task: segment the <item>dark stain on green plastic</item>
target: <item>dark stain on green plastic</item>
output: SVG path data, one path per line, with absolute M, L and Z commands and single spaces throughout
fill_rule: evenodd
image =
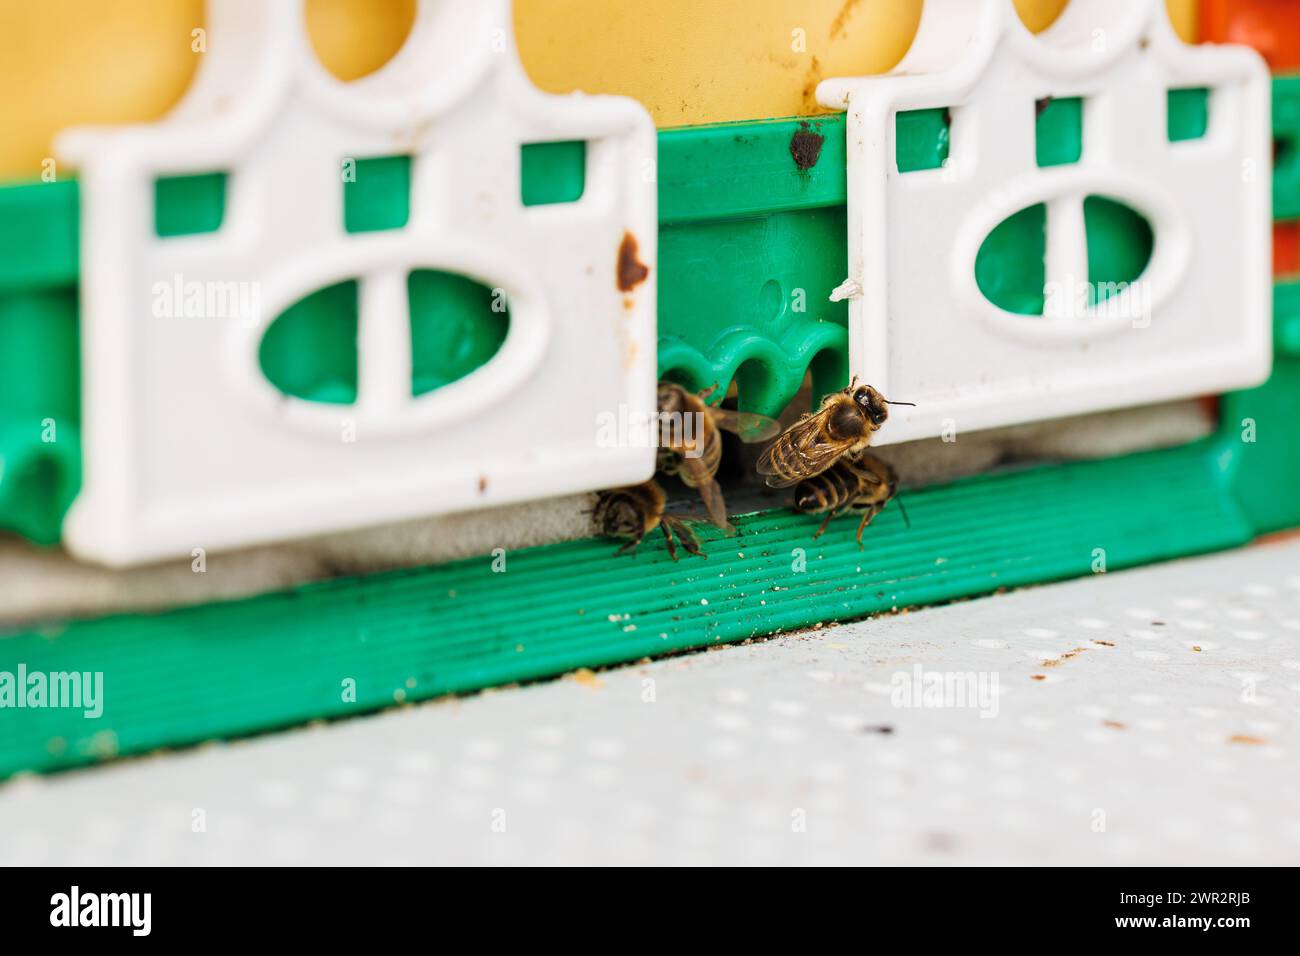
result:
M 224 219 L 227 177 L 223 171 L 201 174 L 157 178 L 154 184 L 154 202 L 155 232 L 160 238 L 214 232 L 220 228 Z
M 951 113 L 946 107 L 897 112 L 895 122 L 895 148 L 896 168 L 902 173 L 943 167 L 949 155 Z
M 392 230 L 404 227 L 409 220 L 409 211 L 412 159 L 407 154 L 344 160 L 344 226 L 348 233 Z
M 521 201 L 526 206 L 577 202 L 585 191 L 586 141 L 571 141 L 534 143 L 523 145 L 521 149 Z
M 289 307 L 270 324 L 260 345 L 259 358 L 262 370 L 270 382 L 284 394 L 311 402 L 348 405 L 356 402 L 358 378 L 357 336 L 358 328 L 358 284 L 356 280 L 347 280 L 311 293 Z
M 1049 98 L 1036 102 L 1036 161 L 1038 166 L 1045 167 L 1076 163 L 1082 156 L 1082 126 L 1083 100 L 1077 98 Z
M 469 277 L 435 270 L 416 270 L 409 275 L 407 283 L 411 317 L 412 395 L 423 395 L 464 377 L 484 365 L 499 351 L 508 331 L 509 317 L 504 296 Z
M 803 121 L 792 137 L 790 143 L 790 153 L 797 167 L 801 172 L 805 172 L 815 166 L 818 162 L 825 139 L 819 132 L 815 132 L 808 121 Z
M 1167 135 L 1170 142 L 1188 141 L 1204 137 L 1208 129 L 1209 115 L 1209 90 L 1205 88 L 1170 89 L 1167 94 Z

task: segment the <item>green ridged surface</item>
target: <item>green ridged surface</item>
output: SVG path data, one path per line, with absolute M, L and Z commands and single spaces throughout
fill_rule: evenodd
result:
M 813 120 L 783 120 L 686 128 L 660 133 L 660 216 L 658 294 L 660 375 L 696 391 L 718 385 L 718 399 L 735 378 L 740 408 L 776 417 L 795 395 L 811 367 L 818 395 L 842 387 L 847 380 L 847 302 L 830 303 L 827 296 L 847 275 L 847 229 L 844 118 L 839 116 Z M 800 167 L 791 148 L 802 144 L 805 169 Z
M 130 615 L 63 625 L 0 640 L 0 669 L 103 671 L 105 711 L 97 721 L 66 710 L 12 710 L 0 722 L 0 774 L 68 767 L 98 759 L 352 714 L 409 701 L 790 629 L 1088 573 L 1101 547 L 1109 570 L 1246 542 L 1254 531 L 1227 493 L 1231 465 L 1204 444 L 1165 452 L 971 479 L 949 486 L 906 493 L 911 529 L 891 507 L 869 529 L 864 550 L 856 547 L 853 516 L 836 521 L 821 540 L 811 538 L 820 519 L 779 510 L 740 518 L 738 538 L 708 537 L 708 558 L 671 562 L 659 544 L 647 542 L 634 556 L 615 557 L 616 542 L 591 540 L 509 553 L 505 573 L 495 573 L 489 557 L 403 572 L 316 584 L 273 595 L 152 615 Z M 356 682 L 356 702 L 343 702 L 341 688 L 348 677 Z M 807 570 L 794 573 L 795 549 L 803 549 Z

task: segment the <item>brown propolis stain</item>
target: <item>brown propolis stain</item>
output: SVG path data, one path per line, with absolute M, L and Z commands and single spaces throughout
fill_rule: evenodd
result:
M 617 282 L 619 290 L 626 293 L 631 291 L 648 277 L 650 268 L 640 261 L 638 257 L 638 244 L 636 239 L 630 231 L 625 233 L 619 248 L 617 266 Z
M 802 94 L 804 112 L 809 113 L 817 112 L 820 108 L 816 95 L 817 88 L 822 79 L 822 67 L 818 58 L 814 55 L 811 59 Z
M 809 123 L 805 121 L 800 123 L 800 127 L 795 133 L 790 141 L 789 150 L 797 167 L 801 172 L 806 171 L 817 164 L 826 137 L 813 131 Z
M 488 480 L 486 476 L 480 476 L 478 479 L 478 490 L 480 494 L 485 493 L 488 486 Z
M 1102 721 L 1103 725 L 1110 728 L 1120 730 L 1127 729 L 1127 725 L 1122 722 L 1108 719 Z
M 1114 647 L 1116 646 L 1114 642 L 1098 639 L 1093 639 L 1092 643 L 1100 646 L 1109 647 Z
M 1036 681 L 1044 681 L 1047 679 L 1046 675 L 1040 674 L 1033 674 L 1035 675 L 1030 675 L 1030 679 Z
M 1086 651 L 1088 648 L 1081 647 L 1077 647 L 1064 653 L 1057 659 L 1048 658 L 1040 662 L 1040 666 L 1047 668 L 1055 667 L 1073 658 Z
M 837 36 L 842 33 L 859 0 L 845 0 L 840 10 L 831 25 L 829 32 L 829 38 L 833 39 Z
M 869 725 L 862 728 L 863 733 L 886 735 L 892 735 L 894 732 L 894 726 L 882 724 L 880 725 Z
M 590 688 L 599 688 L 603 686 L 603 681 L 598 677 L 596 673 L 589 669 L 584 667 L 576 670 L 566 675 L 572 681 L 582 686 Z
M 1253 745 L 1265 745 L 1269 742 L 1262 738 L 1250 735 L 1242 734 L 1232 734 L 1227 739 L 1227 743 Z

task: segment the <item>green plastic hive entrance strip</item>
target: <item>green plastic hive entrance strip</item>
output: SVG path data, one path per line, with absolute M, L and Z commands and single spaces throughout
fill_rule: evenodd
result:
M 861 551 L 853 540 L 854 518 L 835 521 L 822 539 L 811 538 L 820 519 L 780 510 L 739 518 L 737 538 L 711 537 L 704 545 L 709 558 L 671 562 L 662 548 L 646 544 L 633 556 L 614 557 L 617 542 L 597 539 L 509 553 L 504 573 L 496 573 L 489 557 L 409 571 L 327 582 L 237 602 L 65 624 L 0 640 L 0 670 L 102 672 L 104 714 L 96 720 L 69 709 L 29 709 L 0 712 L 0 773 L 65 768 L 107 757 L 227 737 L 590 667 L 1054 579 L 1090 573 L 1101 554 L 1108 570 L 1244 543 L 1257 530 L 1237 503 L 1235 480 L 1251 451 L 1224 439 L 1169 451 L 981 478 L 907 494 L 910 529 L 893 508 L 874 522 Z M 1261 428 L 1286 428 L 1277 415 Z
M 614 558 L 616 543 L 595 539 L 509 554 L 506 573 L 494 573 L 490 558 L 319 584 L 230 603 L 48 626 L 0 639 L 0 672 L 102 672 L 104 714 L 96 719 L 62 708 L 0 709 L 0 774 L 71 767 L 106 757 L 245 734 L 588 667 L 1094 572 L 1100 555 L 1108 570 L 1245 543 L 1258 534 L 1300 524 L 1294 477 L 1299 471 L 1300 296 L 1284 285 L 1276 298 L 1278 361 L 1268 385 L 1224 399 L 1220 434 L 1185 448 L 988 476 L 906 494 L 912 528 L 892 508 L 875 521 L 859 551 L 849 516 L 813 541 L 819 518 L 777 511 L 738 518 L 739 537 L 707 540 L 708 560 L 671 561 L 648 542 L 635 556 Z M 667 131 L 661 135 L 661 367 L 702 388 L 740 376 L 742 406 L 780 410 L 810 365 L 822 390 L 843 379 L 843 307 L 812 301 L 844 278 L 844 130 L 842 117 Z M 9 464 L 44 448 L 62 477 L 36 485 L 60 489 L 43 513 L 9 481 L 0 488 L 0 522 L 48 541 L 77 484 L 76 189 L 61 182 L 0 191 L 0 337 L 23 346 L 1 351 L 13 374 L 0 377 L 0 450 Z M 40 443 L 38 424 L 54 408 L 60 417 L 58 442 Z M 820 150 L 790 148 L 799 135 L 823 137 Z M 941 124 L 926 124 L 939 150 Z M 794 308 L 799 289 L 806 293 L 804 312 Z M 41 528 L 19 524 L 44 514 Z

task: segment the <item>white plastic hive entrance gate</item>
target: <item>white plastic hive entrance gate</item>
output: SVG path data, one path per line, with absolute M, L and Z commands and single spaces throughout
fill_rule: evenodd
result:
M 74 130 L 60 139 L 60 151 L 79 166 L 82 192 L 82 269 L 84 485 L 65 525 L 65 541 L 81 557 L 120 564 L 578 491 L 644 480 L 653 471 L 653 447 L 602 447 L 597 440 L 597 416 L 625 411 L 632 421 L 654 410 L 656 186 L 646 170 L 655 157 L 656 132 L 646 111 L 632 100 L 602 96 L 549 96 L 532 88 L 516 58 L 509 1 L 422 0 L 411 35 L 398 55 L 375 75 L 347 85 L 326 74 L 311 50 L 299 0 L 210 0 L 208 46 L 195 84 L 175 112 L 158 124 L 130 128 Z M 258 350 L 269 324 L 285 309 L 317 290 L 345 281 L 358 283 L 356 401 L 333 406 L 285 397 L 261 373 Z M 480 368 L 425 395 L 413 396 L 407 275 L 425 269 L 466 276 L 503 295 L 509 306 L 509 329 L 496 355 Z M 345 230 L 342 171 L 350 159 L 409 156 L 409 218 L 400 228 L 360 233 Z M 216 171 L 228 175 L 221 228 L 202 235 L 155 236 L 153 207 L 155 179 Z M 521 196 L 521 149 L 525 144 L 585 141 L 585 183 L 579 200 L 526 207 Z M 157 315 L 157 289 L 173 284 L 256 289 L 256 317 Z M 618 286 L 620 245 L 630 233 L 650 277 L 629 291 Z
M 887 76 L 826 80 L 817 91 L 822 104 L 848 112 L 849 275 L 864 290 L 850 308 L 850 370 L 892 398 L 918 403 L 915 409 L 897 407 L 878 443 L 895 442 L 1222 391 L 1261 383 L 1271 367 L 1269 76 L 1261 58 L 1246 48 L 1186 46 L 1174 35 L 1161 0 L 1072 0 L 1059 19 L 1037 38 L 1025 29 L 1009 0 L 927 0 L 916 39 L 906 58 Z M 1046 208 L 1044 271 L 1049 304 L 1042 315 L 1013 314 L 986 298 L 976 280 L 976 262 L 985 237 L 1009 216 L 1040 203 Z M 1098 304 L 1074 291 L 1088 282 L 1089 268 L 1083 201 L 1090 195 L 1125 204 L 1149 223 L 1155 240 L 1146 268 L 1118 299 Z M 940 168 L 900 172 L 896 156 L 896 115 L 903 111 L 946 108 L 950 126 L 949 156 Z M 1082 153 L 1075 162 L 1038 167 L 1035 146 L 1036 111 L 1051 98 L 1082 99 Z M 1170 143 L 1165 114 L 1170 91 L 1207 89 L 1209 122 L 1203 137 Z

